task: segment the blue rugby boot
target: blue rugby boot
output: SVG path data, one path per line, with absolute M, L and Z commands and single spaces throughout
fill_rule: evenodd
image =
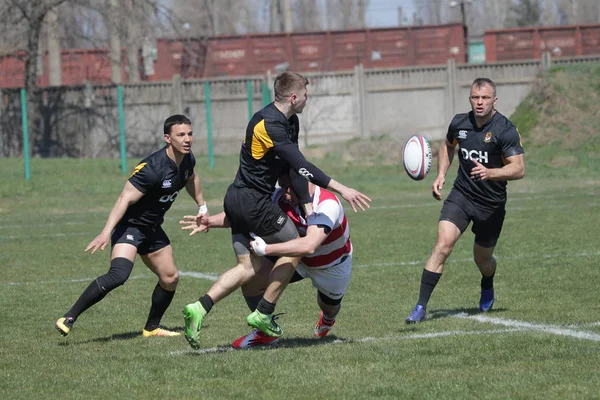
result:
M 408 318 L 405 319 L 406 324 L 413 324 L 419 322 L 425 321 L 426 319 L 426 309 L 424 306 L 417 304 L 414 309 L 411 313 Z
M 479 302 L 479 310 L 482 312 L 487 312 L 491 310 L 493 306 L 495 299 L 494 294 L 494 290 L 495 289 L 492 288 L 488 289 L 482 289 L 481 292 L 481 296 Z

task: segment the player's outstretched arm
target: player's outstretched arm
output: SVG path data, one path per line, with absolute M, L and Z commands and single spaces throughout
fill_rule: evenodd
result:
M 317 167 L 305 159 L 303 155 L 295 144 L 290 143 L 282 145 L 275 146 L 274 150 L 278 156 L 289 164 L 291 168 L 295 170 L 298 174 L 316 185 L 326 189 L 331 190 L 339 194 L 351 205 L 354 212 L 357 212 L 357 207 L 364 211 L 365 209 L 370 208 L 368 203 L 372 200 L 367 196 L 356 190 L 345 186 L 331 178 Z
M 179 222 L 182 226 L 181 230 L 191 230 L 190 236 L 192 236 L 199 232 L 207 232 L 209 228 L 226 228 L 230 226 L 229 222 L 224 212 L 211 216 L 204 214 L 195 216 L 187 215 Z
M 348 187 L 332 179 L 326 189 L 333 191 L 341 195 L 351 206 L 354 212 L 357 212 L 357 207 L 364 211 L 370 207 L 369 202 L 371 202 L 370 198 L 362 193 L 354 189 Z
M 262 238 L 255 236 L 251 244 L 252 249 L 256 255 L 262 256 L 269 255 L 278 256 L 299 257 L 313 254 L 316 250 L 323 242 L 327 238 L 328 234 L 323 226 L 316 225 L 312 225 L 308 227 L 306 235 L 286 242 L 271 244 L 266 244 Z
M 98 249 L 105 250 L 110 240 L 110 236 L 117 224 L 125 214 L 128 207 L 141 199 L 145 195 L 128 181 L 125 184 L 124 188 L 110 212 L 105 225 L 101 233 L 89 243 L 84 252 L 90 251 L 93 255 Z

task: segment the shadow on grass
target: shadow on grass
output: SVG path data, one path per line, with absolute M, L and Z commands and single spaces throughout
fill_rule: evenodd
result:
M 235 349 L 230 345 L 221 345 L 216 347 L 193 350 L 185 353 L 186 355 L 195 356 L 203 355 L 207 353 L 217 353 L 233 351 L 255 351 L 296 348 L 310 347 L 342 342 L 350 342 L 350 340 L 338 338 L 334 335 L 321 338 L 301 338 L 297 337 L 285 338 L 276 344 L 252 347 L 253 348 L 239 349 Z
M 492 315 L 499 312 L 503 312 L 509 310 L 506 308 L 495 308 L 485 313 L 481 312 L 478 308 L 472 307 L 471 308 L 467 308 L 445 309 L 437 310 L 430 312 L 428 316 L 428 320 L 432 320 L 449 317 L 452 317 L 458 314 L 466 314 L 469 316 L 480 315 L 478 314 L 487 315 Z
M 142 336 L 142 331 L 132 331 L 130 332 L 126 332 L 114 334 L 105 337 L 91 338 L 77 343 L 79 344 L 100 343 L 104 343 L 119 340 L 129 340 L 137 338 Z M 176 327 L 174 328 L 161 326 L 161 327 L 170 331 L 183 332 L 183 327 Z M 69 342 L 62 342 L 58 344 L 64 346 L 69 345 Z
M 470 308 L 441 309 L 428 312 L 427 316 L 427 320 L 422 322 L 427 323 L 425 322 L 429 321 L 451 317 L 459 315 L 469 316 L 484 315 L 492 316 L 497 313 L 507 311 L 507 308 L 495 308 L 485 313 L 481 312 L 478 308 L 474 307 Z M 403 329 L 400 329 L 400 332 L 404 332 L 415 331 L 417 326 L 421 323 L 410 323 L 412 324 L 406 324 Z

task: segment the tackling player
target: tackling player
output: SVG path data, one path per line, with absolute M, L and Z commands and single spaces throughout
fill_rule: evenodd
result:
M 199 206 L 199 214 L 204 214 L 208 212 L 203 196 L 199 177 L 194 173 L 195 159 L 191 151 L 192 139 L 191 121 L 183 115 L 172 115 L 164 121 L 164 138 L 166 146 L 142 160 L 133 171 L 111 211 L 102 232 L 88 244 L 85 250 L 94 253 L 99 249 L 104 250 L 110 240 L 112 248 L 109 272 L 94 280 L 84 291 L 69 311 L 56 321 L 56 327 L 63 336 L 68 335 L 78 317 L 86 310 L 103 299 L 109 292 L 125 283 L 130 275 L 137 253 L 151 271 L 160 279 L 152 294 L 150 310 L 146 324 L 142 332 L 144 337 L 161 336 L 177 336 L 181 334 L 159 327 L 160 320 L 173 299 L 178 281 L 178 272 L 174 263 L 170 241 L 161 226 L 165 215 L 183 187 Z
M 353 248 L 350 239 L 350 228 L 341 203 L 333 193 L 309 183 L 308 191 L 312 199 L 313 213 L 306 218 L 300 206 L 300 200 L 291 186 L 289 178 L 284 175 L 279 180 L 281 187 L 273 194 L 272 201 L 280 207 L 291 219 L 302 236 L 287 242 L 268 245 L 262 238 L 255 236 L 251 244 L 253 252 L 259 256 L 263 256 L 263 266 L 259 273 L 241 288 L 249 308 L 254 311 L 269 281 L 269 273 L 277 256 L 302 257 L 298 266 L 290 282 L 296 282 L 308 277 L 317 291 L 317 303 L 321 310 L 320 317 L 314 329 L 314 337 L 325 337 L 334 325 L 341 306 L 341 301 L 349 285 L 351 270 Z M 250 334 L 241 337 L 232 343 L 234 348 L 246 348 L 277 343 L 280 338 L 267 335 L 255 328 Z M 181 229 L 192 229 L 192 234 L 212 228 L 228 226 L 228 222 L 223 212 L 207 219 L 207 226 L 197 226 L 195 216 L 187 216 L 180 222 L 186 226 Z
M 307 88 L 308 80 L 302 75 L 291 72 L 282 72 L 274 81 L 275 101 L 254 114 L 247 127 L 246 134 L 240 153 L 240 163 L 235 180 L 229 187 L 224 199 L 224 211 L 231 226 L 232 241 L 237 260 L 237 265 L 219 276 L 218 280 L 200 300 L 184 306 L 185 337 L 193 348 L 199 348 L 198 336 L 204 316 L 212 309 L 213 305 L 250 280 L 261 269 L 261 258 L 250 254 L 250 231 L 260 236 L 268 243 L 277 243 L 295 239 L 298 235 L 294 222 L 278 207 L 270 201 L 278 178 L 287 169 L 293 170 L 312 183 L 340 194 L 355 210 L 368 208 L 368 197 L 335 181 L 305 159 L 298 146 L 299 124 L 298 114 L 302 112 L 308 100 Z M 270 284 L 254 312 L 247 317 L 247 323 L 273 336 L 281 336 L 281 329 L 272 317 L 276 302 L 293 274 L 299 258 L 281 257 L 276 263 L 270 276 Z
M 520 142 L 520 135 L 512 123 L 495 109 L 497 100 L 495 83 L 487 78 L 474 79 L 470 92 L 471 112 L 456 115 L 450 123 L 446 137 L 445 145 L 441 146 L 438 156 L 438 174 L 432 186 L 434 199 L 441 200 L 441 191 L 445 182 L 445 177 L 454 156 L 454 149 L 458 144 L 459 168 L 453 187 L 443 205 L 440 216 L 436 243 L 422 273 L 419 297 L 415 308 L 404 322 L 408 324 L 425 321 L 427 304 L 433 291 L 441 276 L 445 263 L 458 239 L 472 221 L 472 231 L 475 235 L 473 248 L 474 260 L 482 275 L 479 308 L 483 313 L 491 310 L 495 300 L 493 281 L 497 264 L 493 252 L 501 232 L 505 216 L 506 192 L 507 181 L 522 179 L 525 173 L 524 152 Z

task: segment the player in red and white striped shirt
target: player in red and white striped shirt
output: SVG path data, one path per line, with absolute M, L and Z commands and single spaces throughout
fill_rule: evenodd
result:
M 301 236 L 288 242 L 268 245 L 258 236 L 251 244 L 253 251 L 258 255 L 263 256 L 263 266 L 258 274 L 249 282 L 241 287 L 248 307 L 254 311 L 269 282 L 269 274 L 278 256 L 302 257 L 298 266 L 290 282 L 295 282 L 309 277 L 317 291 L 317 302 L 321 310 L 320 318 L 314 329 L 314 337 L 325 337 L 333 326 L 341 307 L 341 301 L 349 285 L 353 250 L 350 238 L 350 228 L 341 203 L 333 193 L 309 183 L 309 192 L 313 199 L 312 204 L 313 213 L 306 219 L 301 209 L 299 199 L 293 191 L 287 177 L 282 177 L 279 182 L 281 187 L 273 195 L 272 200 L 282 208 L 295 224 Z M 256 328 L 249 334 L 241 337 L 232 343 L 235 348 L 246 348 L 277 343 L 279 338 L 268 336 Z M 229 224 L 222 213 L 210 217 L 208 226 L 197 227 L 195 217 L 187 217 L 181 222 L 186 230 L 193 229 L 193 233 L 209 228 L 225 227 Z
M 294 222 L 301 236 L 288 242 L 273 244 L 267 244 L 258 236 L 251 243 L 253 251 L 259 256 L 281 256 L 302 257 L 291 282 L 306 278 L 310 279 L 317 290 L 317 302 L 321 310 L 320 318 L 315 327 L 314 337 L 325 337 L 332 327 L 341 307 L 341 301 L 348 287 L 350 279 L 353 247 L 350 238 L 350 228 L 339 199 L 331 192 L 309 183 L 309 192 L 313 199 L 312 205 L 313 213 L 305 218 L 299 206 L 299 201 L 286 179 L 280 179 L 281 188 L 276 191 L 273 198 Z M 275 338 L 270 337 L 259 331 L 255 330 L 250 334 L 240 338 L 232 344 L 237 348 L 242 348 L 275 343 Z M 264 290 L 265 281 L 264 276 L 271 269 L 263 266 L 261 274 L 249 284 L 242 288 L 247 301 L 257 295 L 256 291 Z M 264 264 L 270 261 L 266 258 Z

